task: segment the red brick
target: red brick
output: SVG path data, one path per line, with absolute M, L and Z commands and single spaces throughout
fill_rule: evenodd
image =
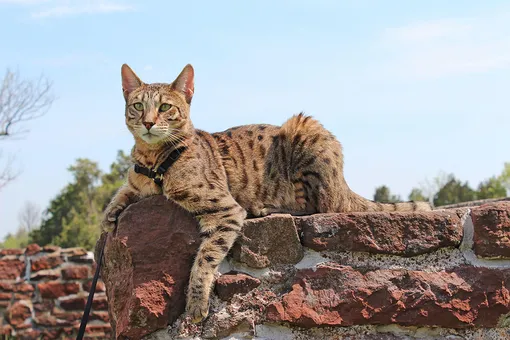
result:
M 89 266 L 70 266 L 62 269 L 62 275 L 64 280 L 85 279 L 90 277 L 90 275 L 89 270 L 90 270 Z
M 340 214 L 317 214 L 294 218 L 301 232 L 303 245 L 317 251 L 334 251 L 341 252 L 350 251 L 407 256 L 413 256 L 430 252 L 442 247 L 455 247 L 461 244 L 463 233 L 463 227 L 458 213 L 453 211 L 446 212 L 409 212 L 389 213 L 371 212 Z
M 64 332 L 65 334 L 65 328 L 54 328 L 52 329 L 43 329 L 42 332 L 41 336 L 41 340 L 48 340 L 61 339 L 61 336 Z
M 52 253 L 56 252 L 60 250 L 60 247 L 51 245 L 48 245 L 43 247 L 43 251 L 48 253 Z
M 12 328 L 9 324 L 1 325 L 0 323 L 0 335 L 5 335 L 10 336 L 12 332 Z M 8 337 L 7 339 L 9 339 Z
M 17 259 L 7 259 L 7 260 L 3 258 L 0 262 L 0 280 L 12 280 L 24 276 L 25 265 L 24 261 Z
M 108 304 L 107 297 L 105 296 L 99 296 L 95 295 L 94 298 L 92 305 L 92 308 L 95 310 L 108 310 Z
M 236 294 L 245 294 L 254 289 L 260 285 L 260 280 L 243 273 L 233 273 L 227 273 L 222 275 L 216 280 L 215 289 L 216 294 L 223 300 L 228 300 Z
M 60 299 L 60 307 L 67 311 L 72 310 L 83 310 L 86 306 L 87 296 L 79 296 L 67 298 Z M 108 310 L 108 306 L 107 297 L 103 295 L 104 296 L 99 296 L 95 295 L 92 305 L 92 309 L 96 311 Z
M 474 229 L 474 250 L 477 256 L 493 258 L 510 258 L 510 202 L 500 202 L 492 204 L 488 204 L 473 208 L 471 213 Z
M 80 287 L 78 282 L 65 282 L 67 283 L 51 281 L 49 282 L 39 283 L 38 286 L 42 298 L 56 298 L 69 295 L 74 294 L 78 292 Z
M 242 230 L 243 236 L 239 238 L 232 248 L 233 258 L 251 267 L 260 268 L 283 264 L 294 264 L 299 262 L 303 257 L 304 253 L 294 220 L 290 215 L 271 215 L 256 219 L 247 219 L 244 224 Z
M 92 311 L 90 315 L 90 319 L 93 320 L 99 320 L 105 322 L 109 322 L 109 313 L 104 311 Z
M 32 281 L 47 280 L 55 280 L 61 277 L 61 273 L 60 269 L 46 269 L 44 270 L 40 270 L 32 274 L 31 274 L 30 278 Z
M 38 325 L 48 327 L 55 327 L 70 326 L 74 325 L 78 322 L 76 319 L 72 320 L 62 319 L 56 317 L 46 312 L 42 312 L 44 313 L 37 313 L 35 316 L 34 322 Z
M 34 292 L 34 287 L 30 284 L 26 282 L 18 282 L 20 283 L 16 283 L 13 287 L 13 291 L 16 292 L 20 292 L 27 293 Z
M 316 270 L 312 269 L 299 270 L 294 280 L 291 291 L 283 295 L 279 301 L 270 304 L 266 311 L 268 320 L 279 322 L 286 322 L 292 325 L 302 327 L 363 325 L 370 324 L 398 324 L 406 326 L 437 326 L 449 328 L 484 327 L 496 327 L 500 318 L 510 312 L 510 270 L 493 269 L 464 266 L 451 271 L 429 272 L 402 270 L 380 270 L 365 272 L 360 272 L 350 267 L 334 265 L 319 265 Z
M 73 321 L 80 320 L 82 316 L 82 312 L 73 312 L 67 311 L 57 307 L 54 307 L 52 311 L 52 315 L 59 319 L 70 321 Z
M 13 255 L 22 255 L 23 253 L 23 249 L 9 248 L 5 249 L 1 249 L 0 252 L 0 256 Z
M 14 283 L 8 282 L 0 282 L 0 290 L 3 291 L 13 291 Z
M 25 320 L 31 317 L 31 310 L 27 303 L 19 302 L 14 302 L 7 310 L 5 316 L 10 325 L 16 328 L 23 328 Z
M 80 256 L 87 255 L 87 250 L 83 248 L 79 247 L 75 247 L 73 248 L 69 248 L 61 249 L 61 251 L 64 255 L 65 254 L 70 257 L 73 256 Z
M 17 331 L 17 334 L 18 338 L 25 340 L 38 340 L 41 334 L 41 331 L 33 329 L 25 329 L 21 331 Z
M 59 254 L 52 254 L 50 255 L 46 255 L 32 261 L 31 266 L 31 268 L 32 272 L 36 272 L 40 270 L 51 269 L 56 267 L 62 264 L 63 260 Z
M 69 311 L 70 310 L 83 310 L 85 307 L 87 299 L 85 296 L 78 296 L 76 297 L 64 298 L 60 300 L 60 307 L 65 310 Z
M 12 293 L 8 292 L 0 292 L 0 300 L 10 300 L 12 297 Z
M 34 255 L 40 252 L 43 249 L 37 244 L 31 244 L 27 246 L 25 250 L 25 255 L 30 256 Z
M 51 310 L 54 306 L 55 304 L 53 299 L 42 299 L 42 301 L 33 304 L 34 311 L 42 312 Z
M 105 290 L 105 286 L 103 281 L 99 280 L 97 282 L 96 288 L 96 292 L 104 292 Z M 92 283 L 92 280 L 87 280 L 89 281 L 83 282 L 83 289 L 88 292 L 90 292 L 91 287 Z

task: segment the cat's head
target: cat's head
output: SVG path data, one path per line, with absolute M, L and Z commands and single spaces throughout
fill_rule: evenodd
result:
M 190 106 L 194 91 L 194 68 L 189 64 L 185 66 L 177 78 L 171 83 L 157 83 L 147 84 L 143 82 L 139 78 L 128 65 L 123 64 L 121 69 L 123 94 L 126 102 L 125 113 L 126 124 L 135 138 L 153 146 L 161 144 L 176 144 L 191 134 L 192 126 L 189 116 Z

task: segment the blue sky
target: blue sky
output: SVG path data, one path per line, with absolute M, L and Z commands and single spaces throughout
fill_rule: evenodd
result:
M 0 68 L 18 68 L 23 77 L 33 78 L 43 73 L 54 81 L 54 91 L 58 98 L 47 115 L 27 125 L 31 132 L 21 140 L 2 142 L 3 162 L 9 154 L 17 156 L 15 165 L 23 171 L 20 177 L 0 192 L 0 237 L 16 229 L 18 212 L 27 200 L 35 202 L 43 209 L 71 178 L 66 168 L 81 156 L 97 161 L 105 171 L 120 148 L 128 152 L 133 141 L 124 124 L 120 72 L 121 63 L 128 63 L 145 82 L 171 82 L 186 63 L 195 67 L 195 94 L 192 106 L 192 118 L 196 127 L 212 132 L 247 123 L 283 123 L 288 117 L 302 110 L 318 119 L 338 137 L 344 146 L 345 177 L 353 190 L 371 199 L 376 186 L 385 184 L 405 198 L 413 187 L 442 171 L 451 172 L 474 186 L 484 179 L 500 172 L 505 161 L 510 161 L 509 105 L 510 77 L 510 5 L 504 1 L 384 1 L 346 0 L 170 1 L 0 0 L 2 19 L 0 23 Z

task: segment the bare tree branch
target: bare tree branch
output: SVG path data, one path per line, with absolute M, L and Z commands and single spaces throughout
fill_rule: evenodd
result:
M 0 170 L 0 190 L 10 182 L 14 180 L 19 174 L 21 172 L 13 170 L 13 166 L 14 158 L 13 156 L 9 156 L 7 159 L 6 163 L 2 170 Z M 0 159 L 2 155 L 1 149 L 0 152 Z
M 40 227 L 41 221 L 41 210 L 38 205 L 32 202 L 27 201 L 22 208 L 19 213 L 18 218 L 19 223 L 19 227 L 24 229 L 29 232 L 36 228 Z
M 0 141 L 18 139 L 28 131 L 24 123 L 38 118 L 47 113 L 55 99 L 51 92 L 52 88 L 52 84 L 46 77 L 41 76 L 36 80 L 25 80 L 20 78 L 19 73 L 7 69 L 4 78 L 0 82 Z M 18 171 L 13 170 L 13 165 L 14 157 L 10 155 L 0 171 L 0 190 L 19 175 Z
M 52 88 L 52 84 L 46 77 L 41 76 L 36 80 L 24 80 L 19 77 L 19 73 L 7 69 L 3 80 L 0 87 L 0 140 L 27 132 L 23 127 L 23 123 L 33 120 L 42 116 L 49 110 L 55 98 L 51 93 Z

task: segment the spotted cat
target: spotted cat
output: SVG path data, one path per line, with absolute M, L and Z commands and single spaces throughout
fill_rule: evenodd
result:
M 247 216 L 257 217 L 276 212 L 296 214 L 366 211 L 415 211 L 432 209 L 427 202 L 414 202 L 383 204 L 370 201 L 351 191 L 344 178 L 342 148 L 337 139 L 316 120 L 302 113 L 293 116 L 281 126 L 264 125 L 246 125 L 211 134 L 195 128 L 190 118 L 190 106 L 194 91 L 194 69 L 188 64 L 172 83 L 143 83 L 127 64 L 123 64 L 121 69 L 123 94 L 125 99 L 125 122 L 135 141 L 131 156 L 136 166 L 129 170 L 126 183 L 119 189 L 106 209 L 102 224 L 103 230 L 112 231 L 119 215 L 127 206 L 144 197 L 162 194 L 194 215 L 199 223 L 202 240 L 191 271 L 187 294 L 186 311 L 195 323 L 208 316 L 208 302 L 215 272 L 238 236 Z

